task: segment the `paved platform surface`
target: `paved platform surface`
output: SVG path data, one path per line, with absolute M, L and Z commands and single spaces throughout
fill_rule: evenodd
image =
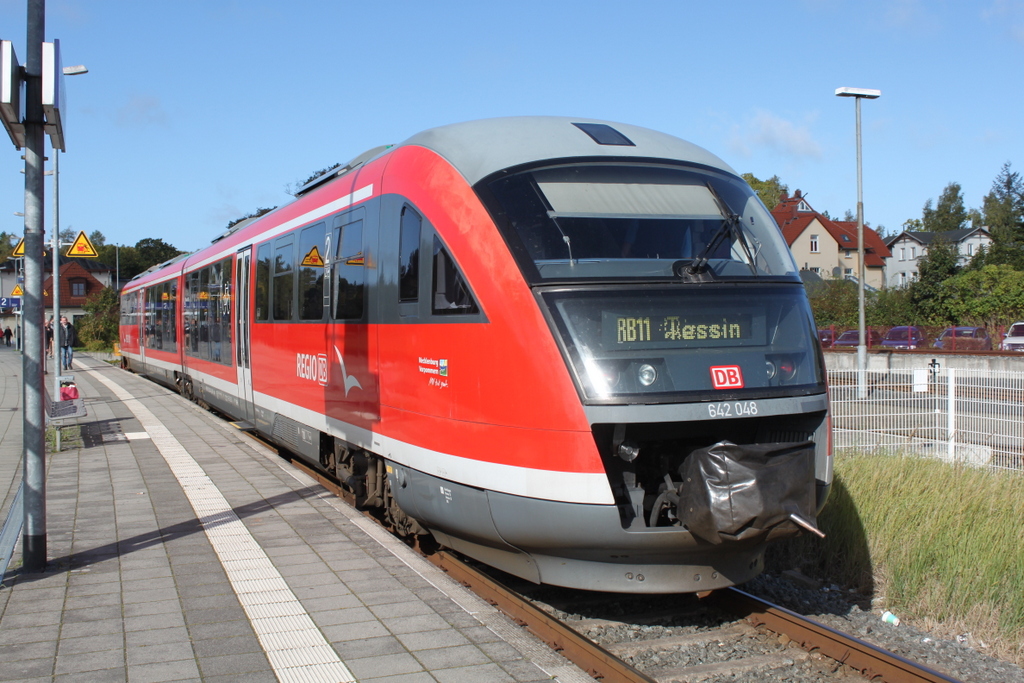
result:
M 19 546 L 0 590 L 0 681 L 339 681 L 388 682 L 589 681 L 593 680 L 294 468 L 215 417 L 164 388 L 80 353 L 72 371 L 89 413 L 67 430 L 61 452 L 47 454 L 47 569 L 41 573 L 21 572 Z M 0 523 L 7 515 L 22 477 L 22 360 L 19 351 L 0 346 Z

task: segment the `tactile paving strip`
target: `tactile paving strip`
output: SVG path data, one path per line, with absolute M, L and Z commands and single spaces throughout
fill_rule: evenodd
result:
M 177 478 L 197 515 L 224 569 L 279 680 L 283 683 L 352 683 L 356 680 L 321 633 L 268 557 L 200 466 L 161 422 L 140 402 L 119 386 L 98 373 L 93 373 L 94 377 L 108 387 L 138 419 Z

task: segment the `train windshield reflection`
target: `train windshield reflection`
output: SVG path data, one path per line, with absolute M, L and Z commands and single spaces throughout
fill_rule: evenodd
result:
M 527 275 L 533 281 L 596 279 L 679 278 L 682 264 L 694 264 L 719 279 L 778 277 L 789 280 L 798 279 L 796 266 L 775 223 L 751 189 L 739 179 L 708 171 L 649 165 L 598 164 L 594 165 L 569 165 L 536 169 L 500 178 L 488 184 L 500 222 Z

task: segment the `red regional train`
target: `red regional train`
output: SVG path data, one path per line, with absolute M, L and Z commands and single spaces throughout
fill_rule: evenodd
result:
M 769 542 L 815 529 L 832 481 L 831 426 L 824 365 L 810 308 L 795 262 L 775 222 L 749 186 L 717 156 L 676 137 L 635 126 L 574 118 L 518 117 L 455 124 L 421 132 L 401 144 L 377 148 L 307 184 L 290 204 L 234 227 L 202 250 L 161 265 L 133 279 L 122 291 L 120 337 L 124 366 L 175 388 L 185 396 L 225 414 L 338 479 L 364 508 L 376 507 L 405 534 L 430 534 L 445 546 L 533 582 L 586 589 L 638 593 L 694 592 L 741 583 L 759 574 Z

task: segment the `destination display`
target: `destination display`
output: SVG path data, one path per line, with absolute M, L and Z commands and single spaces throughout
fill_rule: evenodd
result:
M 662 312 L 646 314 L 633 314 L 605 310 L 602 317 L 603 341 L 606 348 L 654 348 L 667 346 L 676 348 L 722 346 L 738 346 L 763 343 L 763 324 L 755 325 L 756 315 L 750 311 L 735 311 L 723 313 L 688 313 Z

